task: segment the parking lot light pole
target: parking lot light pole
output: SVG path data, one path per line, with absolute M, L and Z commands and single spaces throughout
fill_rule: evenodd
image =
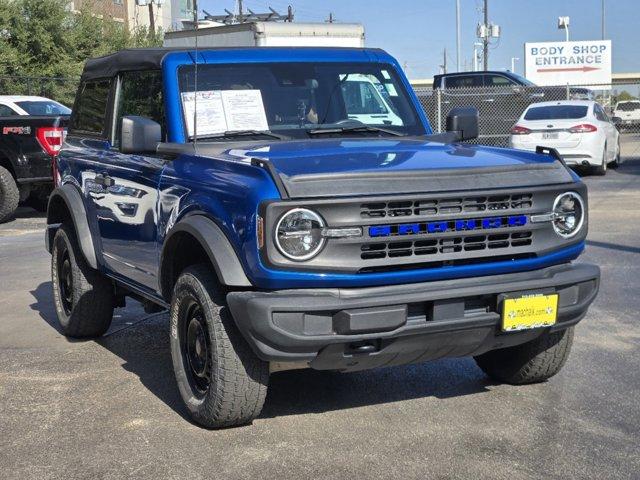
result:
M 511 72 L 515 73 L 515 62 L 520 60 L 520 58 L 518 57 L 511 57 Z
M 568 16 L 561 16 L 559 17 L 558 18 L 558 29 L 564 29 L 565 31 L 566 40 L 568 43 L 569 39 L 569 33 L 570 17 Z

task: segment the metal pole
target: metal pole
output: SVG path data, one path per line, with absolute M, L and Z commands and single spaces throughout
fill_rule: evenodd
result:
M 461 67 L 460 63 L 461 59 L 461 50 L 460 52 L 461 44 L 461 36 L 460 13 L 460 0 L 456 0 L 456 63 L 457 71 L 459 72 Z
M 604 40 L 606 36 L 606 17 L 605 0 L 601 0 L 601 22 L 602 40 Z
M 486 35 L 483 39 L 483 68 L 485 71 L 489 69 L 489 35 L 488 28 L 489 30 L 488 7 L 488 0 L 484 0 L 484 24 L 487 31 Z
M 568 24 L 565 28 L 566 37 L 566 41 L 569 42 L 569 28 Z
M 441 118 L 442 114 L 441 105 L 441 90 L 439 87 L 436 91 L 437 109 L 437 133 L 441 133 L 442 129 L 441 126 Z

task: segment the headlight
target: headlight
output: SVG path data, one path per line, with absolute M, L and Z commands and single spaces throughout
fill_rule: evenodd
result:
M 580 231 L 584 221 L 584 204 L 581 196 L 574 192 L 567 192 L 558 196 L 554 202 L 553 211 L 553 227 L 557 234 L 565 238 L 570 238 Z
M 282 254 L 292 260 L 301 261 L 308 260 L 317 255 L 324 245 L 325 240 L 322 235 L 322 230 L 325 225 L 321 217 L 316 213 L 310 210 L 300 208 L 296 208 L 289 211 L 282 216 L 276 225 L 275 238 L 276 245 Z

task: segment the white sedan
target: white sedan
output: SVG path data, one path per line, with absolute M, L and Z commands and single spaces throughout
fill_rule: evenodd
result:
M 511 130 L 510 146 L 519 149 L 535 151 L 537 145 L 556 149 L 568 165 L 587 166 L 597 175 L 606 175 L 607 166 L 617 167 L 620 161 L 619 133 L 600 105 L 593 101 L 574 101 L 560 101 L 536 103 L 529 106 Z
M 53 100 L 44 97 L 16 95 L 0 95 L 0 117 L 19 115 L 21 116 L 26 115 L 49 116 L 70 115 L 71 110 L 65 106 Z

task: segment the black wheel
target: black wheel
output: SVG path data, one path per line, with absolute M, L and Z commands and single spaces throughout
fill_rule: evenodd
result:
M 604 150 L 602 156 L 602 161 L 601 165 L 593 166 L 592 169 L 592 173 L 595 175 L 602 176 L 606 175 L 607 171 L 607 166 L 606 155 L 607 147 L 605 144 Z
M 110 280 L 99 272 L 91 268 L 86 262 L 79 248 L 73 228 L 67 224 L 63 224 L 58 230 L 54 238 L 52 252 L 52 280 L 55 309 L 63 332 L 66 336 L 79 338 L 100 336 L 108 330 L 112 320 L 114 305 L 114 299 L 113 286 Z
M 609 163 L 609 167 L 613 169 L 618 169 L 621 163 L 621 156 L 620 143 L 618 139 L 617 147 L 617 151 L 615 159 L 611 162 Z
M 27 205 L 39 212 L 46 212 L 48 207 L 49 191 L 42 189 L 32 190 L 29 197 L 26 202 Z
M 11 173 L 5 168 L 0 166 L 0 223 L 8 221 L 13 215 L 18 206 L 20 196 L 18 187 Z
M 539 337 L 527 343 L 513 347 L 491 351 L 475 357 L 476 363 L 488 376 L 497 381 L 513 384 L 524 384 L 542 382 L 558 373 L 564 365 L 570 353 L 574 333 L 574 329 L 571 327 L 567 329 L 552 333 L 545 333 Z
M 255 419 L 262 409 L 267 390 L 269 372 L 267 363 L 257 358 L 238 330 L 226 306 L 215 277 L 208 266 L 199 265 L 187 268 L 179 277 L 174 288 L 170 314 L 170 340 L 174 371 L 181 396 L 192 418 L 198 423 L 209 428 L 220 428 L 246 424 Z

